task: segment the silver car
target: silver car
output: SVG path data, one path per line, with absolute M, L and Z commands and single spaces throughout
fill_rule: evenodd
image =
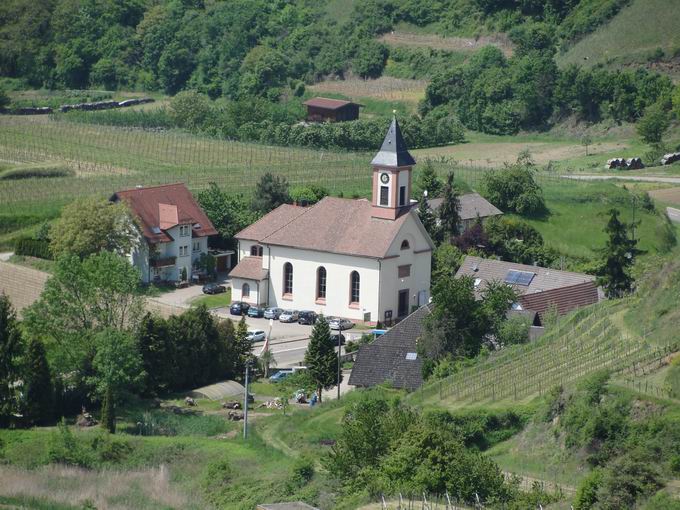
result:
M 283 323 L 288 323 L 297 322 L 299 317 L 299 312 L 296 310 L 286 310 L 281 313 L 279 317 L 279 321 Z
M 353 328 L 356 325 L 352 321 L 342 318 L 332 318 L 329 322 L 330 330 L 338 330 L 340 331 Z
M 266 337 L 266 335 L 265 331 L 261 330 L 249 330 L 246 336 L 246 339 L 252 342 L 264 341 Z
M 277 320 L 281 317 L 280 316 L 284 311 L 284 310 L 280 308 L 270 307 L 265 310 L 264 314 L 264 318 L 267 319 L 272 319 Z

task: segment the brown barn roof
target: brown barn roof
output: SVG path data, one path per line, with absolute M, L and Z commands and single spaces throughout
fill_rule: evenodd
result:
M 503 214 L 504 213 L 477 193 L 467 193 L 459 197 L 460 208 L 459 213 L 462 220 L 474 219 L 478 216 L 484 218 Z M 441 205 L 444 198 L 435 198 L 427 201 L 431 210 L 436 211 Z
M 383 258 L 409 215 L 413 213 L 415 220 L 419 221 L 412 209 L 405 212 L 395 220 L 388 220 L 374 217 L 371 203 L 364 199 L 356 200 L 326 197 L 314 205 L 306 208 L 287 205 L 281 206 L 235 236 L 238 239 L 254 240 L 266 244 L 373 258 Z
M 264 280 L 268 278 L 268 271 L 262 267 L 262 257 L 248 256 L 240 260 L 236 267 L 230 272 L 230 277 L 260 281 Z
M 458 277 L 466 275 L 479 280 L 474 292 L 479 296 L 490 281 L 504 281 L 510 270 L 533 273 L 533 277 L 528 285 L 511 284 L 520 296 L 520 304 L 525 308 L 542 314 L 553 305 L 557 306 L 558 313 L 562 314 L 581 306 L 597 303 L 599 298 L 597 289 L 596 278 L 590 275 L 553 269 L 469 256 L 466 257 L 456 275 Z
M 172 241 L 172 237 L 164 231 L 178 224 L 192 224 L 192 237 L 202 237 L 217 234 L 217 231 L 184 184 L 178 183 L 151 187 L 143 187 L 120 191 L 116 192 L 110 199 L 115 202 L 122 200 L 126 202 L 134 215 L 138 218 L 144 237 L 151 243 Z
M 350 101 L 343 100 L 319 97 L 315 97 L 304 102 L 303 104 L 307 106 L 311 106 L 331 110 L 336 110 L 351 104 L 356 104 L 361 107 L 358 103 L 354 103 Z

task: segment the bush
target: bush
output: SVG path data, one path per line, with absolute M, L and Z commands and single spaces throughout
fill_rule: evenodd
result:
M 87 468 L 92 466 L 95 461 L 94 453 L 82 443 L 78 441 L 70 429 L 63 420 L 58 424 L 57 431 L 52 434 L 48 444 L 47 455 L 50 463 L 56 463 Z
M 518 162 L 501 170 L 488 171 L 484 176 L 482 186 L 483 195 L 493 204 L 504 212 L 512 212 L 527 216 L 543 214 L 547 211 L 541 188 L 534 179 L 533 166 L 530 162 L 517 160 Z
M 74 172 L 70 168 L 52 167 L 35 167 L 31 168 L 20 168 L 7 170 L 0 174 L 0 180 L 18 180 L 36 178 L 52 178 L 73 176 Z
M 529 320 L 523 316 L 510 317 L 508 320 L 502 322 L 497 335 L 497 340 L 505 346 L 526 343 L 529 339 L 529 332 L 531 324 Z
M 14 250 L 16 255 L 20 255 L 33 257 L 50 260 L 53 258 L 50 249 L 50 244 L 48 240 L 42 240 L 27 238 L 23 238 L 16 241 L 15 248 Z

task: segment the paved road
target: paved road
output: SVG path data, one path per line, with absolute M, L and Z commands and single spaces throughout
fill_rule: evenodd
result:
M 673 208 L 671 207 L 667 207 L 666 210 L 668 217 L 671 221 L 676 223 L 680 223 L 680 209 Z
M 619 180 L 643 182 L 654 182 L 674 184 L 680 185 L 680 177 L 633 176 L 615 175 L 562 175 L 562 178 L 577 180 L 591 181 L 600 180 Z

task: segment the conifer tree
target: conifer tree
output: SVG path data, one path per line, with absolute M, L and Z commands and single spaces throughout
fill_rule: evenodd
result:
M 335 351 L 335 344 L 331 336 L 331 331 L 328 322 L 322 315 L 315 324 L 312 333 L 304 359 L 304 363 L 311 378 L 314 382 L 317 388 L 317 394 L 321 403 L 322 389 L 329 389 L 339 383 L 337 380 L 337 355 Z
M 32 337 L 27 344 L 23 370 L 23 378 L 24 384 L 22 390 L 24 394 L 24 401 L 23 412 L 26 423 L 30 425 L 44 425 L 52 420 L 54 413 L 54 390 L 51 373 L 47 360 L 43 343 Z
M 248 327 L 244 317 L 242 317 L 236 329 L 235 339 L 234 360 L 236 374 L 244 378 L 245 367 L 246 363 L 252 358 L 252 343 L 247 339 Z
M 604 287 L 609 298 L 617 298 L 621 297 L 631 290 L 634 280 L 628 270 L 633 264 L 637 251 L 636 247 L 637 241 L 629 238 L 627 225 L 619 220 L 620 212 L 616 209 L 610 209 L 610 218 L 604 231 L 610 236 L 605 246 L 601 252 L 603 257 L 602 265 L 600 271 L 600 284 Z
M 429 158 L 425 163 L 417 181 L 417 186 L 421 193 L 427 190 L 428 194 L 428 198 L 436 198 L 441 195 L 443 188 L 443 184 L 437 175 L 436 170 Z
M 13 308 L 7 296 L 0 294 L 0 428 L 4 428 L 9 425 L 12 415 L 18 411 L 18 404 L 17 395 L 14 384 L 20 377 L 19 357 L 21 353 L 21 335 Z
M 454 184 L 454 176 L 453 172 L 449 172 L 443 192 L 443 200 L 438 212 L 443 240 L 449 242 L 451 238 L 459 235 L 461 222 L 460 213 L 460 203 L 457 189 Z
M 112 388 L 109 384 L 107 387 L 102 400 L 101 415 L 101 426 L 111 433 L 114 434 L 116 430 L 115 413 L 115 400 Z
M 417 211 L 420 220 L 433 241 L 437 244 L 439 244 L 441 240 L 440 231 L 435 215 L 428 205 L 426 197 L 424 195 L 420 200 Z

